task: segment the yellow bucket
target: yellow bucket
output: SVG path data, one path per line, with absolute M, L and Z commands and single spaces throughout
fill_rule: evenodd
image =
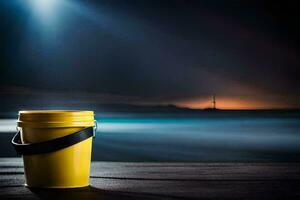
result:
M 19 118 L 17 122 L 19 131 L 13 139 L 12 142 L 16 149 L 23 157 L 26 185 L 30 187 L 55 188 L 71 188 L 89 186 L 90 164 L 91 160 L 92 140 L 94 133 L 95 120 L 93 111 L 77 111 L 55 110 L 41 110 L 39 111 L 19 111 Z

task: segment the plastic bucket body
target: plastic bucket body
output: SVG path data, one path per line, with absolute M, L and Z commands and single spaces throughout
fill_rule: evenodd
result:
M 24 168 L 26 185 L 30 187 L 57 188 L 71 188 L 89 186 L 89 180 L 92 144 L 92 137 L 91 137 L 76 144 L 53 152 L 30 155 L 23 155 Z M 91 111 L 46 111 L 20 111 L 19 114 L 18 127 L 20 130 L 21 142 L 24 144 L 31 144 L 43 142 L 69 135 L 87 127 L 94 127 L 94 113 Z

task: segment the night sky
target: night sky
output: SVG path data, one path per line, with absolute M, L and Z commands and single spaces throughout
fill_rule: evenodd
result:
M 2 107 L 29 102 L 33 104 L 46 103 L 51 107 L 69 104 L 119 103 L 142 104 L 172 104 L 194 108 L 202 108 L 210 106 L 210 95 L 216 94 L 218 108 L 239 109 L 300 108 L 299 47 L 299 10 L 294 1 L 167 1 L 114 1 L 110 0 L 88 1 L 54 0 L 10 0 L 0 2 L 1 31 L 0 36 L 0 95 Z

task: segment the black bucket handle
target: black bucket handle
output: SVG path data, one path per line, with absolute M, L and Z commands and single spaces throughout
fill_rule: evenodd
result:
M 31 155 L 48 153 L 62 149 L 71 146 L 87 139 L 95 136 L 97 126 L 93 126 L 95 127 L 88 127 L 80 130 L 74 133 L 58 138 L 42 142 L 29 144 L 22 144 L 20 136 L 20 130 L 18 130 L 16 134 L 12 139 L 12 144 L 19 155 Z

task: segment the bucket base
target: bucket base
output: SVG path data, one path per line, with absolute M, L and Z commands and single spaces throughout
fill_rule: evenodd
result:
M 89 187 L 90 185 L 90 184 L 79 186 L 30 186 L 25 183 L 24 182 L 24 186 L 28 188 L 33 188 L 48 189 L 46 188 L 51 189 L 67 189 L 76 188 L 80 188 Z

